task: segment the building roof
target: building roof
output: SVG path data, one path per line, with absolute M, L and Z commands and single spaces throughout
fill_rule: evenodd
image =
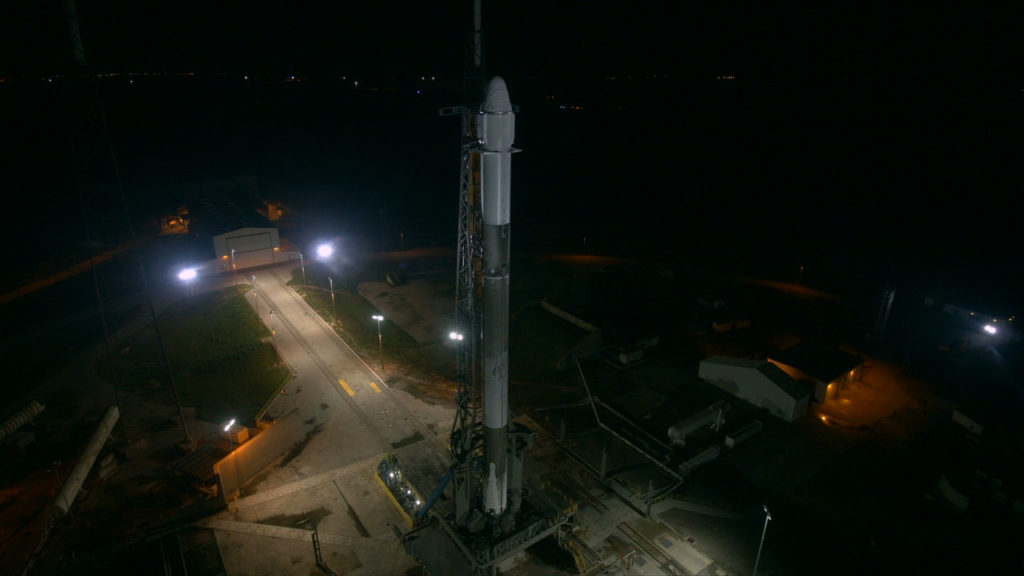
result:
M 804 341 L 778 353 L 771 356 L 771 360 L 791 366 L 812 376 L 821 382 L 830 382 L 847 372 L 851 371 L 863 363 L 863 359 L 854 356 L 838 348 L 826 346 L 818 343 Z
M 722 356 L 712 356 L 702 361 L 702 363 L 716 364 L 744 368 L 759 372 L 788 395 L 797 400 L 809 395 L 809 390 L 776 366 L 767 361 L 745 358 Z
M 749 368 L 758 369 L 765 363 L 763 360 L 757 360 L 748 358 L 744 358 L 725 356 L 711 356 L 701 362 Z
M 810 390 L 806 387 L 795 380 L 775 365 L 769 362 L 764 362 L 758 370 L 787 394 L 797 400 L 804 398 L 810 395 Z
M 271 223 L 254 209 L 241 206 L 228 196 L 203 196 L 198 198 L 193 206 L 193 219 L 197 220 L 203 231 L 211 237 L 244 228 L 274 228 Z
M 273 228 L 274 226 L 255 209 L 259 196 L 258 180 L 253 176 L 240 176 L 235 177 L 188 180 L 182 184 L 190 209 L 191 227 L 201 234 L 211 237 L 244 228 Z

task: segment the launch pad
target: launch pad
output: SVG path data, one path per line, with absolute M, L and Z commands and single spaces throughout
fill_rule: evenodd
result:
M 537 434 L 521 423 L 510 422 L 508 398 L 511 158 L 515 133 L 515 115 L 504 80 L 495 76 L 487 84 L 479 104 L 460 107 L 462 118 L 462 151 L 455 315 L 457 340 L 456 414 L 449 439 L 450 467 L 444 478 L 421 507 L 418 499 L 406 499 L 416 502 L 414 528 L 402 537 L 406 547 L 433 574 L 496 574 L 498 565 L 527 547 L 569 526 L 577 506 L 547 486 L 523 486 L 523 454 L 533 445 Z M 479 66 L 479 3 L 475 3 L 475 61 Z M 405 488 L 407 497 L 413 490 Z
M 403 536 L 405 549 L 418 560 L 430 574 L 460 574 L 471 575 L 496 573 L 500 564 L 514 557 L 523 550 L 550 536 L 561 541 L 571 529 L 577 506 L 549 485 L 525 486 L 523 500 L 519 511 L 509 520 L 510 532 L 500 533 L 484 530 L 474 533 L 460 527 L 455 520 L 453 508 L 434 510 L 425 521 Z

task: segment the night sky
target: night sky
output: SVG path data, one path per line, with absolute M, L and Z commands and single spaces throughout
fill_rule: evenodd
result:
M 1024 125 L 1024 74 L 1019 62 L 1021 11 L 968 8 L 838 5 L 808 9 L 731 3 L 484 1 L 487 73 L 505 75 L 520 112 L 514 193 L 521 194 L 513 216 L 519 240 L 539 229 L 565 228 L 564 236 L 589 235 L 621 250 L 627 236 L 637 240 L 635 249 L 690 258 L 705 252 L 723 260 L 775 262 L 759 271 L 780 277 L 802 264 L 823 270 L 818 279 L 855 277 L 872 286 L 913 278 L 969 296 L 975 305 L 1018 306 L 1022 239 L 1018 231 Z M 433 94 L 380 106 L 395 123 L 360 124 L 336 111 L 325 112 L 319 125 L 312 110 L 329 110 L 331 96 L 271 97 L 235 103 L 236 92 L 181 87 L 147 101 L 123 99 L 111 88 L 109 112 L 129 190 L 160 189 L 144 176 L 170 180 L 194 159 L 156 144 L 162 123 L 200 121 L 195 139 L 249 145 L 250 152 L 205 150 L 206 162 L 222 162 L 226 172 L 258 171 L 266 191 L 284 191 L 286 173 L 307 190 L 365 189 L 380 183 L 381 204 L 414 206 L 420 212 L 454 191 L 457 161 L 455 128 L 433 117 L 437 105 L 456 104 L 470 18 L 469 2 L 136 2 L 104 0 L 79 4 L 87 58 L 97 72 L 193 72 L 208 76 L 359 78 L 411 91 L 419 75 L 437 75 L 441 80 Z M 2 119 L 12 128 L 3 139 L 13 203 L 45 222 L 46 209 L 66 199 L 59 168 L 61 161 L 56 99 L 36 96 L 38 79 L 63 71 L 69 56 L 59 1 L 7 3 L 0 11 Z M 447 155 L 422 154 L 418 175 L 376 175 L 374 161 L 336 161 L 357 153 L 354 145 L 332 143 L 362 138 L 374 158 L 396 149 L 395 133 L 408 118 L 418 132 L 410 143 L 423 149 L 452 147 Z M 571 118 L 543 106 L 582 102 L 588 110 Z M 314 153 L 281 144 L 283 132 L 300 142 L 317 142 Z M 433 178 L 418 195 L 401 198 L 410 183 Z M 181 103 L 191 99 L 207 112 L 197 115 Z M 18 241 L 6 231 L 5 254 Z M 454 199 L 441 207 L 454 220 Z M 251 121 L 233 109 L 255 110 Z M 177 131 L 167 142 L 188 138 Z

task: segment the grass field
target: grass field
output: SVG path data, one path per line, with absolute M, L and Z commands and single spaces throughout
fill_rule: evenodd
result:
M 249 286 L 241 286 L 197 295 L 180 301 L 167 308 L 158 320 L 182 404 L 196 407 L 197 417 L 216 423 L 235 418 L 244 423 L 252 420 L 267 401 L 276 394 L 289 375 L 269 340 L 270 334 L 245 299 Z M 122 389 L 138 394 L 157 388 L 152 384 L 162 381 L 163 368 L 158 361 L 160 357 L 156 334 L 152 329 L 146 329 L 121 344 L 118 366 Z

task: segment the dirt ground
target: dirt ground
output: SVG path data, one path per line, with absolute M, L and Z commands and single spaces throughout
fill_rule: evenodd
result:
M 446 338 L 452 327 L 454 308 L 453 280 L 448 274 L 442 278 L 435 277 L 413 279 L 402 285 L 393 287 L 384 282 L 365 282 L 358 285 L 358 294 L 373 304 L 389 320 L 399 326 L 419 343 L 429 343 Z

